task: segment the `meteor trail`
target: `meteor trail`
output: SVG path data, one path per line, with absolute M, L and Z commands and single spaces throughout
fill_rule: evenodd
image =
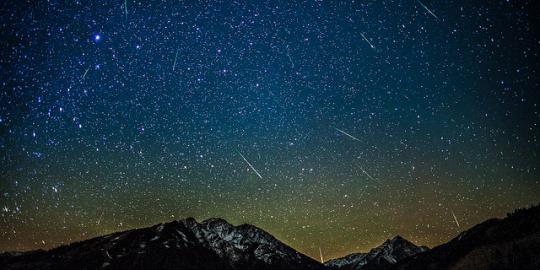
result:
M 353 139 L 353 140 L 360 141 L 359 139 L 342 130 L 337 128 L 335 128 L 337 131 Z
M 173 66 L 173 70 L 174 72 L 175 68 L 177 61 L 178 53 L 178 49 L 177 49 L 174 62 Z
M 374 178 L 361 167 L 359 167 L 362 172 L 367 176 L 369 176 L 367 177 L 374 181 L 378 181 Z
M 88 72 L 90 68 L 87 68 L 85 72 L 82 77 L 82 79 L 84 79 Z
M 321 248 L 319 246 L 320 258 L 321 263 L 324 263 L 324 261 Z
M 259 173 L 246 158 L 238 151 L 237 151 L 238 153 L 244 160 L 249 166 L 257 175 L 260 179 L 264 179 L 263 178 Z
M 416 1 L 430 14 L 438 21 L 439 19 L 432 11 L 419 0 Z
M 374 49 L 375 47 L 365 36 L 364 34 L 360 33 L 360 34 L 365 41 L 370 45 L 370 47 Z
M 287 44 L 286 47 L 287 56 L 291 64 L 292 68 L 296 67 L 295 66 L 293 61 L 290 55 L 289 47 Z
M 96 222 L 97 225 L 101 225 L 100 224 L 103 218 L 104 212 L 102 211 L 100 216 L 99 217 L 99 218 Z
M 456 216 L 452 210 L 451 211 L 451 212 L 453 216 L 454 220 L 456 223 L 459 228 L 460 226 L 460 225 L 458 221 Z
M 124 4 L 125 10 L 126 20 L 128 16 L 127 1 L 128 0 L 125 0 Z

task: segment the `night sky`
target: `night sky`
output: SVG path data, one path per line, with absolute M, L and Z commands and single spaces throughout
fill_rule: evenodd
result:
M 487 218 L 504 216 L 506 212 L 540 202 L 540 56 L 539 1 L 458 1 L 434 0 L 368 1 L 40 1 L 5 0 L 0 5 L 0 250 L 45 249 L 95 236 L 190 217 L 200 220 L 221 216 L 233 224 L 254 223 L 305 254 L 318 258 L 320 248 L 326 258 L 367 250 L 398 234 L 416 243 L 431 246 L 445 242 Z

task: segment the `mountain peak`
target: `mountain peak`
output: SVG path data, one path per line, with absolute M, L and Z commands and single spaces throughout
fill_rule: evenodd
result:
M 320 263 L 298 252 L 281 242 L 265 231 L 252 225 L 245 225 L 235 226 L 220 218 L 210 218 L 199 223 L 193 217 L 143 228 L 115 233 L 60 247 L 34 255 L 28 253 L 17 256 L 8 254 L 0 258 L 0 263 L 7 265 L 17 265 L 22 262 L 35 268 L 45 269 L 96 269 L 100 268 L 111 269 L 212 269 L 237 270 L 258 269 L 277 269 L 321 270 L 326 269 Z M 155 262 L 161 262 L 157 266 Z
M 411 243 L 400 235 L 397 235 L 390 239 L 388 239 L 382 244 L 392 244 L 390 245 L 398 244 L 404 242 Z
M 201 224 L 212 224 L 210 223 L 217 224 L 227 224 L 232 225 L 226 221 L 226 220 L 222 218 L 218 218 L 212 217 L 214 218 L 209 218 L 201 222 Z
M 384 248 L 389 249 L 394 248 L 401 249 L 413 247 L 412 248 L 418 247 L 416 245 L 399 235 L 396 235 L 396 236 L 383 242 L 384 243 L 374 249 L 379 249 Z
M 359 253 L 351 254 L 347 256 L 329 261 L 324 264 L 331 269 L 350 270 L 370 269 L 372 267 L 384 266 L 387 265 L 394 264 L 406 258 L 425 251 L 426 247 L 419 247 L 399 235 L 397 235 L 391 239 L 387 239 L 379 246 L 370 250 L 368 253 Z
M 200 225 L 204 226 L 210 229 L 210 228 L 220 230 L 231 230 L 235 228 L 235 226 L 231 224 L 224 219 L 220 218 L 210 218 L 201 222 Z
M 538 256 L 540 249 L 540 240 L 538 236 L 540 231 L 540 205 L 529 208 L 517 210 L 503 219 L 489 219 L 461 233 L 453 239 L 426 252 L 425 254 L 399 262 L 393 269 L 407 270 L 418 269 L 462 269 L 540 269 L 540 260 Z

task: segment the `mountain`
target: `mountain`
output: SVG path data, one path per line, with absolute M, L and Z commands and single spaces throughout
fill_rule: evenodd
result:
M 379 246 L 366 253 L 354 253 L 344 257 L 331 260 L 326 262 L 325 264 L 329 269 L 342 270 L 361 270 L 378 269 L 398 262 L 406 258 L 423 252 L 427 250 L 427 247 L 419 247 L 408 241 L 400 236 L 395 237 L 387 240 Z
M 74 269 L 78 270 L 93 269 L 135 269 L 232 270 L 282 270 L 286 269 L 305 270 L 323 270 L 327 269 L 342 270 L 449 270 L 474 269 L 480 270 L 527 269 L 540 269 L 540 205 L 527 209 L 519 209 L 502 219 L 490 219 L 462 233 L 447 243 L 429 250 L 415 245 L 399 236 L 386 241 L 380 246 L 367 253 L 357 253 L 341 258 L 328 261 L 324 265 L 296 251 L 278 240 L 263 230 L 251 225 L 234 226 L 221 219 L 209 219 L 199 223 L 192 218 L 144 228 L 115 233 L 63 246 L 47 251 L 16 252 L 0 254 L 0 269 L 18 270 L 23 269 Z
M 5 253 L 0 256 L 0 269 L 137 269 L 179 269 L 188 270 L 195 269 L 208 270 L 212 269 L 229 270 L 242 270 L 246 269 L 271 270 L 291 269 L 306 270 L 322 270 L 326 269 L 322 264 L 296 251 L 278 240 L 266 232 L 252 225 L 246 225 L 234 226 L 221 219 L 211 219 L 198 223 L 193 218 L 169 223 L 156 225 L 151 227 L 121 232 L 91 239 L 46 251 L 35 251 L 24 253 Z
M 428 270 L 432 269 L 443 270 L 474 269 L 481 270 L 488 269 L 492 270 L 507 269 L 540 269 L 540 205 L 527 209 L 517 210 L 503 219 L 490 219 L 462 233 L 447 243 L 436 247 L 426 252 L 408 258 L 391 267 L 392 270 Z

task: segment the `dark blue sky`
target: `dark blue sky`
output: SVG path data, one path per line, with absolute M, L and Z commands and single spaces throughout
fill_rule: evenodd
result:
M 420 244 L 434 245 L 487 218 L 502 215 L 515 208 L 540 202 L 539 163 L 539 37 L 538 4 L 533 1 L 254 1 L 127 1 L 61 2 L 3 1 L 0 5 L 1 48 L 0 133 L 0 222 L 1 250 L 45 248 L 106 233 L 192 216 L 198 219 L 221 216 L 234 223 L 253 223 L 313 257 L 320 247 L 329 257 L 368 249 L 397 233 Z

